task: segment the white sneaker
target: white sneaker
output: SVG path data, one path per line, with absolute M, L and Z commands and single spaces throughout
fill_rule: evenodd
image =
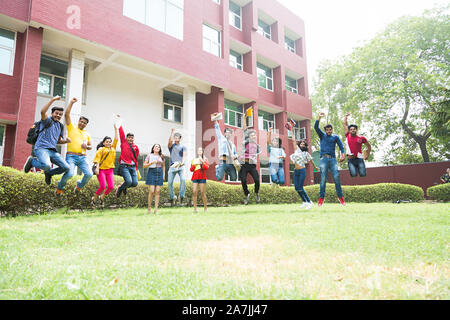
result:
M 311 202 L 307 203 L 307 205 L 305 207 L 306 210 L 310 210 L 313 206 L 313 204 L 314 203 Z
M 307 205 L 306 201 L 305 203 L 304 201 L 300 207 L 302 209 L 306 207 Z

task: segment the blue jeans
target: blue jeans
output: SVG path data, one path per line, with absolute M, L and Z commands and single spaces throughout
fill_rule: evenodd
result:
M 170 199 L 174 199 L 174 193 L 173 182 L 176 175 L 179 175 L 180 181 L 180 198 L 184 198 L 185 196 L 186 187 L 185 180 L 185 168 L 183 165 L 182 167 L 176 168 L 169 168 L 168 173 L 168 184 Z
M 225 173 L 227 173 L 231 181 L 236 181 L 237 179 L 237 175 L 236 170 L 233 164 L 221 163 L 220 163 L 216 169 L 216 177 L 217 181 L 222 181 L 224 177 Z
M 366 175 L 366 169 L 365 165 L 364 160 L 360 158 L 355 158 L 357 159 L 348 159 L 348 166 L 350 173 L 351 177 L 356 177 L 359 172 L 360 177 L 365 177 Z
M 136 187 L 138 184 L 138 178 L 136 168 L 133 164 L 133 166 L 128 166 L 120 165 L 120 174 L 124 179 L 124 183 L 119 187 L 120 191 L 122 191 L 130 187 Z
M 78 188 L 83 188 L 93 176 L 92 170 L 85 156 L 70 154 L 66 154 L 66 162 L 70 165 L 70 170 L 65 173 L 58 184 L 58 189 L 63 190 L 65 187 L 68 180 L 73 177 L 77 173 L 75 172 L 77 165 L 83 173 L 83 177 L 81 182 L 77 183 Z
M 328 173 L 328 170 L 332 170 L 331 171 L 335 185 L 336 191 L 338 198 L 341 198 L 343 195 L 340 181 L 340 177 L 338 169 L 338 166 L 336 158 L 326 158 L 324 157 L 320 159 L 321 182 L 320 183 L 320 198 L 324 198 L 325 196 L 326 185 Z
M 302 200 L 307 203 L 311 202 L 311 201 L 303 187 L 306 176 L 306 169 L 304 168 L 302 169 L 295 169 L 294 172 L 294 183 L 295 189 L 298 193 Z
M 39 169 L 43 171 L 51 176 L 64 173 L 70 170 L 70 166 L 57 151 L 41 148 L 34 150 L 37 160 L 35 157 L 32 161 L 32 166 Z M 58 168 L 51 168 L 52 163 L 58 166 Z
M 271 177 L 271 181 L 276 184 L 283 185 L 285 184 L 285 179 L 284 170 L 283 166 L 278 163 L 269 163 L 269 170 Z

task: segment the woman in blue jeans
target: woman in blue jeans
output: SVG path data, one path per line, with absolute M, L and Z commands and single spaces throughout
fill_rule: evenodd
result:
M 294 178 L 294 185 L 296 190 L 300 196 L 303 202 L 300 208 L 304 208 L 308 210 L 312 208 L 313 204 L 304 189 L 304 183 L 306 176 L 306 169 L 305 167 L 308 162 L 312 164 L 314 168 L 318 171 L 318 169 L 312 160 L 312 156 L 308 153 L 308 145 L 306 141 L 302 139 L 298 144 L 293 136 L 292 141 L 295 153 L 290 156 L 291 160 L 295 163 Z
M 272 128 L 269 128 L 267 140 L 267 148 L 269 155 L 269 169 L 272 183 L 277 186 L 284 185 L 285 181 L 284 170 L 284 166 L 283 166 L 286 155 L 282 147 L 282 139 L 275 137 L 272 140 Z

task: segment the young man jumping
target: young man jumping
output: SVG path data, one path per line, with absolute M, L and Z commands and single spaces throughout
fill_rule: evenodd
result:
M 315 122 L 314 128 L 320 139 L 320 168 L 321 174 L 320 193 L 320 197 L 318 202 L 318 206 L 321 207 L 324 201 L 328 171 L 330 169 L 335 183 L 336 192 L 340 203 L 345 206 L 346 204 L 344 200 L 340 181 L 340 177 L 335 153 L 336 143 L 341 151 L 340 158 L 341 163 L 345 158 L 345 153 L 343 144 L 339 137 L 333 133 L 333 127 L 330 123 L 324 127 L 325 133 L 319 129 L 319 121 L 325 116 L 324 112 L 320 113 L 318 118 Z
M 348 120 L 349 113 L 346 113 L 344 120 L 344 129 L 346 139 L 346 143 L 347 157 L 349 170 L 351 177 L 356 177 L 359 172 L 360 177 L 366 177 L 366 169 L 364 161 L 368 159 L 371 151 L 371 146 L 367 139 L 363 136 L 357 135 L 358 126 L 354 124 L 348 125 Z M 367 152 L 362 153 L 362 144 L 366 144 L 367 148 Z

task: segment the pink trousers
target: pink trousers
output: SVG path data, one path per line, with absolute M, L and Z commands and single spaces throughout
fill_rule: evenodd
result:
M 108 169 L 100 169 L 97 177 L 99 182 L 100 186 L 96 192 L 97 195 L 101 195 L 105 189 L 107 183 L 107 187 L 108 186 L 106 190 L 105 195 L 108 195 L 114 188 L 114 170 L 115 169 L 112 168 Z

